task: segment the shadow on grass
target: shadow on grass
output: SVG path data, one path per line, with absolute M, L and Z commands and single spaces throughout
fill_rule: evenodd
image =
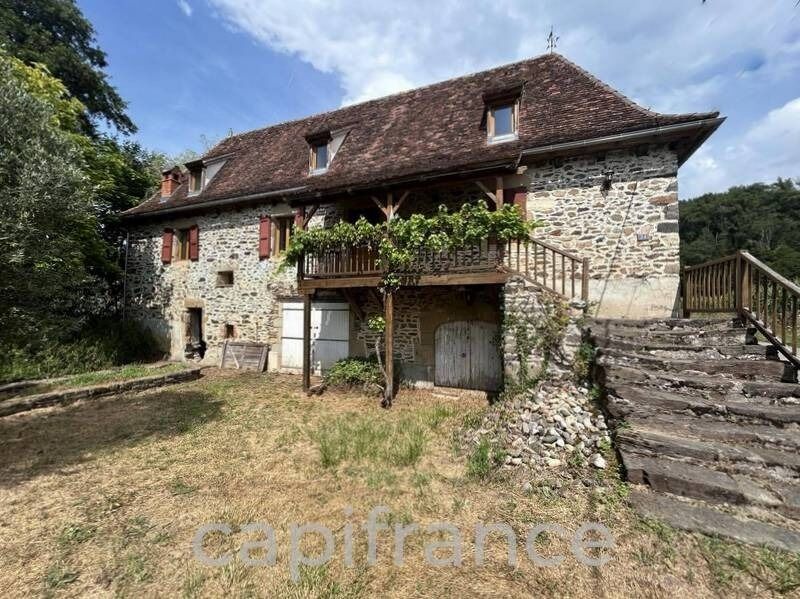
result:
M 219 418 L 224 401 L 207 392 L 191 388 L 173 388 L 143 395 L 128 394 L 86 401 L 62 408 L 37 410 L 0 419 L 0 488 L 7 488 L 41 475 L 56 472 L 93 459 L 98 454 L 136 445 L 146 440 L 163 439 L 191 433 L 194 429 Z

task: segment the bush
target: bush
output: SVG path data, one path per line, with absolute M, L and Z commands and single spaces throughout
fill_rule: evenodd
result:
M 353 357 L 340 360 L 333 364 L 324 376 L 326 384 L 333 387 L 353 388 L 358 387 L 365 389 L 377 387 L 382 387 L 384 380 L 377 361 L 374 357 L 368 358 Z
M 104 369 L 128 363 L 152 361 L 162 356 L 156 341 L 151 332 L 134 321 L 104 320 L 96 321 L 76 334 L 63 340 L 46 340 L 34 341 L 24 347 L 11 348 L 0 357 L 0 383 L 26 379 L 46 378 Z

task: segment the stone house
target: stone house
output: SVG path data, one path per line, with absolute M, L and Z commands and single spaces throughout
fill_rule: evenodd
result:
M 387 355 L 406 381 L 494 390 L 502 384 L 504 355 L 499 351 L 503 317 L 520 305 L 519 294 L 546 288 L 567 298 L 583 297 L 594 315 L 621 317 L 670 316 L 679 310 L 678 168 L 723 121 L 717 113 L 661 114 L 640 107 L 559 54 L 547 55 L 227 138 L 200 159 L 164 173 L 160 192 L 124 214 L 129 232 L 126 272 L 126 313 L 154 330 L 175 359 L 184 357 L 188 343 L 203 344 L 205 362 L 217 362 L 225 338 L 270 344 L 268 368 L 310 374 L 345 356 L 367 354 L 375 338 L 364 322 L 371 313 L 387 313 L 394 323 L 387 331 Z M 499 248 L 492 241 L 445 256 L 427 256 L 414 280 L 386 298 L 377 291 L 381 273 L 371 255 L 351 247 L 323 260 L 307 257 L 297 270 L 279 268 L 294 228 L 329 226 L 341 220 L 394 218 L 480 200 L 494 206 L 510 202 L 541 225 L 530 242 Z

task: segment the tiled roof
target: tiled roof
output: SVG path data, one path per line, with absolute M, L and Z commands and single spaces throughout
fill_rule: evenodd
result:
M 185 183 L 166 201 L 155 195 L 126 214 L 138 214 L 211 201 L 300 187 L 306 192 L 327 192 L 385 182 L 415 175 L 440 173 L 496 161 L 514 161 L 523 149 L 605 136 L 717 117 L 719 113 L 661 114 L 642 108 L 562 56 L 554 53 L 328 112 L 232 136 L 217 144 L 203 159 L 227 156 L 225 164 L 202 192 L 188 197 Z M 521 86 L 518 140 L 488 145 L 485 127 L 485 97 Z M 350 129 L 326 174 L 308 175 L 308 138 L 320 132 Z

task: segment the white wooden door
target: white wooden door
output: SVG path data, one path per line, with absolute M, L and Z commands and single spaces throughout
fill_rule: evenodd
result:
M 492 391 L 498 390 L 502 382 L 502 362 L 499 350 L 499 328 L 497 324 L 479 321 L 458 321 L 440 325 L 435 334 L 435 385 Z
M 336 361 L 348 357 L 349 351 L 349 307 L 348 303 L 332 302 L 313 302 L 311 313 L 311 364 L 313 373 L 320 374 L 326 370 Z M 282 330 L 281 367 L 285 369 L 302 370 L 303 328 L 303 301 L 288 301 L 283 303 L 282 311 L 283 321 Z

